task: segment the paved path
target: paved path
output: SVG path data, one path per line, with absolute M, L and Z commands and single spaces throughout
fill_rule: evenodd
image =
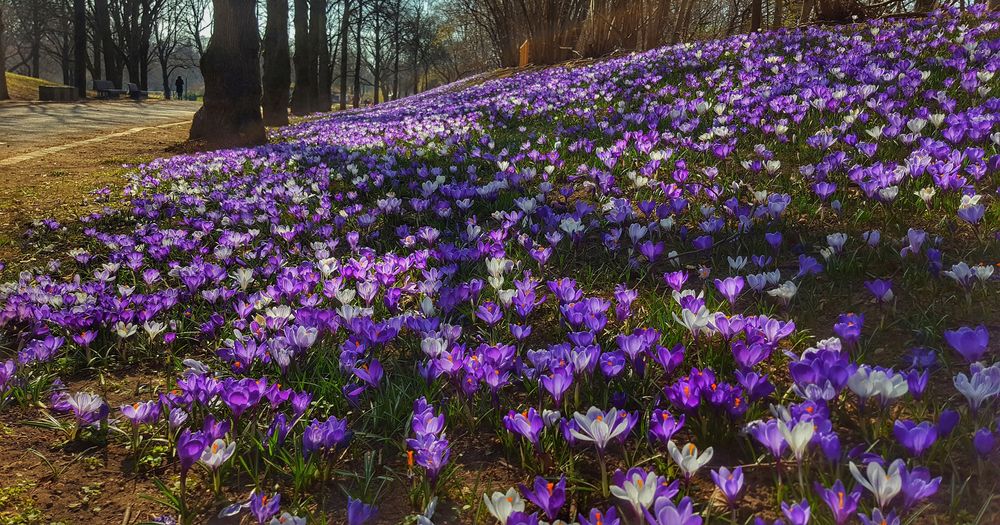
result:
M 82 145 L 127 135 L 155 127 L 178 125 L 189 122 L 195 112 L 201 106 L 199 102 L 176 101 L 91 101 L 83 103 L 64 104 L 54 103 L 0 103 L 0 160 L 0 166 L 8 165 Z

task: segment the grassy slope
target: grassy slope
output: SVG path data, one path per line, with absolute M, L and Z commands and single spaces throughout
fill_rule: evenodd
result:
M 13 100 L 38 100 L 38 86 L 57 86 L 61 84 L 40 79 L 21 75 L 9 72 L 6 72 L 6 77 L 10 98 Z

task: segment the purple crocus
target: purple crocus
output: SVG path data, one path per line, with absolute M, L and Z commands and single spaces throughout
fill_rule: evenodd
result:
M 980 457 L 986 457 L 994 450 L 996 443 L 996 439 L 993 432 L 988 428 L 980 428 L 973 436 L 972 442 L 975 450 Z
M 587 516 L 581 514 L 577 517 L 581 525 L 620 525 L 620 524 L 615 507 L 610 507 L 606 512 L 602 512 L 600 509 L 592 508 Z
M 511 410 L 503 419 L 504 426 L 509 431 L 520 435 L 536 446 L 538 446 L 540 435 L 544 427 L 544 422 L 540 414 L 534 408 L 530 408 L 520 413 Z
M 490 326 L 497 324 L 503 317 L 503 312 L 497 304 L 489 301 L 486 301 L 478 307 L 475 313 L 478 318 L 482 320 Z
M 714 284 L 717 289 L 730 304 L 731 306 L 735 305 L 735 301 L 744 288 L 745 284 L 744 278 L 740 276 L 735 276 L 733 277 L 729 277 L 722 280 L 718 279 L 714 279 Z
M 945 330 L 944 337 L 948 344 L 961 355 L 969 363 L 981 361 L 986 352 L 989 342 L 989 334 L 985 326 L 981 325 L 974 328 L 963 326 L 956 330 Z
M 810 516 L 810 508 L 808 500 L 803 499 L 800 503 L 790 505 L 785 502 L 781 502 L 781 508 L 790 525 L 805 525 L 809 522 Z
M 648 509 L 644 509 L 644 514 L 647 520 L 650 525 L 702 525 L 702 518 L 694 513 L 692 500 L 688 497 L 685 497 L 675 506 L 669 497 L 659 497 L 654 502 L 652 512 Z
M 276 494 L 269 496 L 262 492 L 254 491 L 251 495 L 249 502 L 249 509 L 251 513 L 257 521 L 259 525 L 263 525 L 272 517 L 278 513 L 280 505 L 280 494 Z
M 65 401 L 75 418 L 77 425 L 81 428 L 93 425 L 105 419 L 108 415 L 110 410 L 109 407 L 100 396 L 86 392 L 78 392 L 64 397 Z
M 544 375 L 540 378 L 540 382 L 543 388 L 551 394 L 556 404 L 560 404 L 563 396 L 573 382 L 573 375 L 569 368 L 564 366 L 555 368 L 550 375 Z
M 649 427 L 649 438 L 651 442 L 664 445 L 670 441 L 675 433 L 684 425 L 685 417 L 683 413 L 679 418 L 675 418 L 669 411 L 661 409 L 655 409 L 651 415 Z
M 203 452 L 210 444 L 209 436 L 200 431 L 192 432 L 186 428 L 178 437 L 176 443 L 176 449 L 180 464 L 180 475 L 182 480 L 185 479 L 188 472 L 193 465 L 200 459 Z
M 721 467 L 717 470 L 711 471 L 711 476 L 715 484 L 725 497 L 729 505 L 734 508 L 742 492 L 744 480 L 743 472 L 741 467 L 737 467 L 731 471 L 725 467 Z
M 909 420 L 896 420 L 894 424 L 893 431 L 894 435 L 899 442 L 907 451 L 911 456 L 920 456 L 933 445 L 938 436 L 937 426 L 930 422 L 926 421 L 917 424 Z
M 879 304 L 893 301 L 894 296 L 892 288 L 892 281 L 880 279 L 874 279 L 876 280 L 865 281 L 864 285 Z
M 538 475 L 534 481 L 532 490 L 522 484 L 519 487 L 522 494 L 541 509 L 550 520 L 554 520 L 565 503 L 566 499 L 566 479 L 563 475 L 557 483 L 553 483 Z
M 833 516 L 836 525 L 843 525 L 851 519 L 856 511 L 862 494 L 858 488 L 851 492 L 847 492 L 841 480 L 837 478 L 832 487 L 826 488 L 816 482 L 814 486 L 816 491 L 829 508 Z
M 367 504 L 360 500 L 349 496 L 347 506 L 347 525 L 363 525 L 373 518 L 377 511 L 377 507 L 371 504 Z

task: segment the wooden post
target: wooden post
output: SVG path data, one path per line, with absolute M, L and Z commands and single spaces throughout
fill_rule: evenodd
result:
M 526 67 L 530 62 L 530 40 L 526 40 L 519 46 L 519 67 Z

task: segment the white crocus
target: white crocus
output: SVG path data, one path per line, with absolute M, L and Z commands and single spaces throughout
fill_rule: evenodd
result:
M 200 458 L 200 462 L 212 470 L 217 470 L 227 461 L 231 458 L 235 451 L 236 446 L 236 442 L 228 443 L 222 438 L 215 440 L 212 444 L 206 447 Z
M 808 446 L 815 432 L 815 425 L 810 421 L 798 421 L 790 430 L 784 421 L 778 420 L 778 429 L 795 457 L 796 461 L 801 462 L 808 448 Z
M 483 499 L 487 509 L 494 518 L 501 524 L 505 524 L 512 513 L 517 512 L 521 512 L 525 509 L 525 504 L 518 493 L 514 488 L 510 488 L 506 493 L 499 492 L 494 492 L 491 496 L 483 495 Z
M 973 412 L 977 412 L 985 401 L 1000 394 L 1000 362 L 989 367 L 983 367 L 977 364 L 972 365 L 971 377 L 963 373 L 957 374 L 953 380 L 955 388 L 966 398 Z
M 709 447 L 700 454 L 697 448 L 693 443 L 689 443 L 680 448 L 678 448 L 672 439 L 668 444 L 668 451 L 673 460 L 678 466 L 686 478 L 692 477 L 699 469 L 710 461 L 714 453 L 713 447 Z
M 874 461 L 867 464 L 866 473 L 862 474 L 854 462 L 850 462 L 849 469 L 855 479 L 874 496 L 879 507 L 884 508 L 901 491 L 902 483 L 900 469 L 903 464 L 899 459 L 892 463 L 887 471 L 882 465 Z
M 936 193 L 936 189 L 932 186 L 928 187 L 925 187 L 913 193 L 920 198 L 925 204 L 925 205 L 929 206 L 932 200 Z
M 610 489 L 611 494 L 617 498 L 627 502 L 632 506 L 637 516 L 642 514 L 642 509 L 648 509 L 652 504 L 654 500 L 658 486 L 658 478 L 656 472 L 649 472 L 644 479 L 639 473 L 634 473 L 631 478 L 626 479 L 621 486 L 613 485 Z
M 798 288 L 794 282 L 790 281 L 786 281 L 777 288 L 767 291 L 768 295 L 776 298 L 784 304 L 788 304 L 791 300 L 796 295 Z
M 603 451 L 611 440 L 627 430 L 628 426 L 619 416 L 616 408 L 612 408 L 605 412 L 596 407 L 591 407 L 585 415 L 575 411 L 573 418 L 579 429 L 572 429 L 571 434 L 577 439 L 589 442 L 593 442 L 599 451 Z
M 680 317 L 676 313 L 672 314 L 675 321 L 689 330 L 693 336 L 697 336 L 700 332 L 709 332 L 709 325 L 714 316 L 711 315 L 707 308 L 703 307 L 696 312 L 686 309 L 682 309 Z

